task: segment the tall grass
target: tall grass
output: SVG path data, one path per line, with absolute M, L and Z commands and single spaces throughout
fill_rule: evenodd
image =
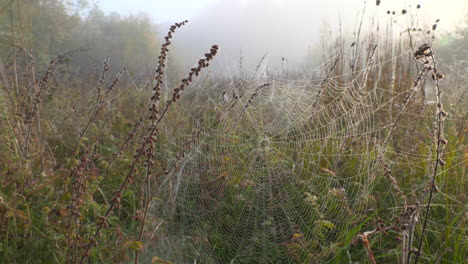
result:
M 54 59 L 47 65 L 35 64 L 29 53 L 18 53 L 13 64 L 6 66 L 0 61 L 1 84 L 0 89 L 0 263 L 108 263 L 121 262 L 148 263 L 193 262 L 199 259 L 208 263 L 246 262 L 263 259 L 255 240 L 239 254 L 230 250 L 248 230 L 222 231 L 233 226 L 249 225 L 248 218 L 233 219 L 232 212 L 242 212 L 249 207 L 266 215 L 265 206 L 256 200 L 240 200 L 233 195 L 238 185 L 243 186 L 245 197 L 254 197 L 261 178 L 243 182 L 235 178 L 237 167 L 216 174 L 207 169 L 199 176 L 207 181 L 197 184 L 195 192 L 207 194 L 181 201 L 171 193 L 161 195 L 158 191 L 166 186 L 165 176 L 183 172 L 183 164 L 201 141 L 208 142 L 202 155 L 215 166 L 222 163 L 249 164 L 257 153 L 270 148 L 268 140 L 262 141 L 260 146 L 241 146 L 240 141 L 249 139 L 253 128 L 240 126 L 248 117 L 243 116 L 228 126 L 236 139 L 224 142 L 226 149 L 236 149 L 238 156 L 207 156 L 217 152 L 209 144 L 217 144 L 216 135 L 207 135 L 206 131 L 220 131 L 230 114 L 237 117 L 235 106 L 240 105 L 243 114 L 254 108 L 263 91 L 274 84 L 286 94 L 291 83 L 305 79 L 301 74 L 267 75 L 268 82 L 255 86 L 250 93 L 241 82 L 248 80 L 257 83 L 258 72 L 228 79 L 214 76 L 195 83 L 200 89 L 218 84 L 220 93 L 232 85 L 238 93 L 226 106 L 225 115 L 221 115 L 211 101 L 212 95 L 200 96 L 194 109 L 204 108 L 196 122 L 184 112 L 192 101 L 183 94 L 209 65 L 218 53 L 218 45 L 212 46 L 172 91 L 167 101 L 161 101 L 168 52 L 174 30 L 185 25 L 186 21 L 171 26 L 161 50 L 151 92 L 128 92 L 127 71 L 122 69 L 111 79 L 112 58 L 105 59 L 102 71 L 88 80 L 62 82 Z M 270 260 L 274 262 L 317 263 L 411 263 L 462 263 L 466 257 L 466 172 L 467 158 L 465 120 L 452 113 L 466 113 L 465 101 L 443 96 L 443 92 L 458 94 L 458 90 L 448 90 L 464 81 L 448 77 L 441 81 L 443 65 L 436 64 L 435 52 L 429 45 L 418 48 L 412 32 L 396 39 L 391 32 L 383 37 L 373 31 L 363 40 L 357 35 L 351 44 L 341 37 L 323 47 L 326 64 L 315 99 L 310 102 L 312 113 L 331 115 L 335 109 L 323 107 L 341 98 L 338 87 L 356 81 L 361 97 L 376 87 L 381 87 L 376 111 L 375 126 L 391 123 L 385 130 L 381 142 L 373 143 L 376 168 L 365 172 L 374 187 L 372 191 L 355 193 L 356 197 L 346 200 L 346 190 L 319 184 L 316 194 L 311 194 L 305 184 L 282 178 L 283 185 L 274 187 L 289 197 L 298 219 L 288 219 L 286 213 L 275 207 L 271 213 L 281 225 L 275 232 L 284 233 L 281 241 L 269 244 Z M 350 137 L 341 144 L 326 141 L 302 146 L 300 154 L 285 145 L 273 158 L 287 160 L 302 155 L 305 169 L 319 170 L 323 177 L 340 175 L 343 179 L 359 175 L 361 162 L 358 154 L 332 160 L 331 154 L 363 149 L 370 143 Z M 178 215 L 176 211 L 185 206 L 204 212 L 214 208 L 212 201 L 216 201 L 217 214 L 203 219 L 203 223 L 189 231 L 194 237 L 177 236 L 184 223 L 197 223 L 198 215 Z M 320 204 L 345 214 L 353 224 L 336 233 L 333 215 L 321 216 Z M 426 102 L 427 74 L 434 79 L 436 104 L 432 105 Z M 222 189 L 225 197 L 217 197 L 212 186 Z M 314 124 L 305 122 L 300 129 L 315 129 Z M 360 179 L 349 188 L 359 189 Z M 162 201 L 171 208 L 154 206 Z M 288 131 L 293 137 L 299 131 Z M 275 114 L 273 109 L 264 116 Z

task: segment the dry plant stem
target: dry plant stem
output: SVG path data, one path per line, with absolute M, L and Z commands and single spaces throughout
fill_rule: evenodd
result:
M 390 98 L 395 93 L 396 87 L 396 74 L 397 62 L 394 60 L 392 60 L 391 63 L 391 69 L 392 67 L 391 74 L 391 82 L 390 89 L 389 94 L 390 92 Z M 389 120 L 392 120 L 393 118 L 394 103 L 395 104 L 394 100 L 392 100 L 389 106 Z M 392 58 L 394 55 L 395 49 L 396 48 L 392 46 L 391 51 Z
M 260 67 L 263 62 L 267 56 L 268 54 L 268 52 L 266 52 L 262 57 L 256 67 L 255 74 L 257 74 Z
M 109 57 L 106 57 L 101 74 L 99 81 L 98 80 L 97 91 L 96 102 L 92 113 L 91 116 L 82 132 L 80 134 L 74 148 L 73 153 L 74 155 L 76 151 L 82 138 L 93 121 L 94 117 L 96 114 L 102 99 L 102 96 L 101 91 L 104 81 L 106 74 L 109 70 Z
M 369 257 L 369 261 L 370 260 L 372 264 L 376 264 L 376 262 L 372 249 L 370 247 L 370 242 L 367 237 L 366 235 L 363 235 L 362 241 L 363 241 L 365 247 Z
M 128 134 L 124 141 L 117 151 L 113 154 L 106 167 L 102 175 L 105 176 L 109 170 L 111 165 L 119 156 L 130 144 L 134 138 L 141 125 L 143 121 L 141 117 L 134 125 L 132 129 Z
M 383 144 L 382 145 L 378 154 L 377 163 L 381 163 L 382 162 L 392 135 L 397 126 L 397 124 L 404 110 L 410 102 L 412 97 L 422 82 L 427 71 L 431 69 L 430 65 L 424 64 L 423 68 L 420 71 L 413 82 L 412 88 L 408 92 L 400 109 L 392 123 L 390 130 Z M 403 239 L 404 243 L 403 247 L 402 262 L 408 261 L 405 263 L 409 263 L 409 251 L 411 249 L 412 237 L 414 229 L 414 222 L 416 222 L 416 215 L 411 215 L 411 229 Z M 401 189 L 398 185 L 395 178 L 391 176 L 391 171 L 388 167 L 388 165 L 384 163 L 385 176 L 389 180 L 391 184 L 398 193 L 401 193 Z M 421 49 L 423 49 L 424 45 L 415 53 L 415 59 L 420 61 L 420 57 L 417 56 L 418 52 L 421 52 Z M 407 204 L 406 199 L 404 199 L 405 205 Z M 440 139 L 438 142 L 440 143 Z
M 103 71 L 101 73 L 100 78 L 98 82 L 97 89 L 97 96 L 101 96 L 101 90 L 104 83 L 104 81 L 106 74 L 109 70 L 110 66 L 109 65 L 109 57 L 106 57 L 104 63 L 103 67 Z
M 170 27 L 169 31 L 164 39 L 167 41 L 161 46 L 161 52 L 159 58 L 158 68 L 156 69 L 156 73 L 154 77 L 156 83 L 152 90 L 153 90 L 153 95 L 151 98 L 150 106 L 148 109 L 149 114 L 147 118 L 153 120 L 153 125 L 159 111 L 159 101 L 161 97 L 161 87 L 163 83 L 164 73 L 164 69 L 167 63 L 167 53 L 169 50 L 168 48 L 171 43 L 171 40 L 176 29 L 181 27 L 187 23 L 188 23 L 188 19 L 180 23 L 176 23 Z M 143 117 L 140 117 L 133 127 L 131 132 L 129 133 L 117 152 L 113 155 L 108 164 L 104 172 L 104 176 L 110 168 L 110 166 L 121 153 L 126 149 L 130 142 L 135 136 L 139 129 L 143 121 Z
M 402 264 L 409 264 L 410 262 L 412 245 L 413 243 L 413 236 L 415 228 L 417 222 L 418 214 L 417 208 L 413 208 L 415 209 L 411 214 L 409 218 L 409 228 L 408 228 L 402 232 L 402 236 L 403 241 L 402 248 Z
M 149 206 L 151 202 L 155 196 L 157 192 L 157 190 L 152 193 L 151 193 L 150 189 L 150 185 L 149 178 L 147 184 L 146 188 L 147 194 L 146 200 L 147 199 L 144 205 L 142 223 L 141 223 L 137 241 L 141 241 L 146 223 L 149 210 Z M 173 171 L 177 166 L 178 162 L 183 158 L 185 157 L 187 151 L 191 149 L 191 147 L 194 142 L 196 138 L 196 135 L 194 135 L 187 144 L 184 148 L 182 152 L 176 155 L 176 160 L 173 165 L 169 168 L 165 168 L 164 174 L 167 175 Z M 136 254 L 135 261 L 135 263 L 138 263 L 138 254 Z
M 340 59 L 340 54 L 338 54 L 338 55 L 334 62 L 330 68 L 326 76 L 322 81 L 321 86 L 320 84 L 320 89 L 317 94 L 311 107 L 315 109 L 315 107 L 317 104 L 323 91 L 324 90 L 326 85 L 329 81 Z
M 32 131 L 32 125 L 36 115 L 38 115 L 39 107 L 41 102 L 41 98 L 42 94 L 47 87 L 51 76 L 53 71 L 53 68 L 55 64 L 55 60 L 51 60 L 49 64 L 48 68 L 43 78 L 42 78 L 38 89 L 33 100 L 33 104 L 30 118 L 28 121 L 28 128 L 25 143 L 25 156 L 28 160 L 29 141 Z
M 367 82 L 368 76 L 369 71 L 374 59 L 375 52 L 377 47 L 377 44 L 375 44 L 369 57 L 364 75 L 363 78 L 363 82 L 362 80 L 363 87 L 365 87 Z M 319 98 L 329 78 L 327 76 L 327 78 L 323 80 L 320 91 L 319 92 L 316 97 L 314 102 L 312 105 L 313 108 L 320 98 Z M 340 155 L 334 162 L 333 166 L 333 170 L 335 170 L 337 165 L 340 161 L 341 159 Z M 329 75 L 329 77 L 336 66 L 336 65 L 339 59 L 339 57 L 338 57 L 330 70 Z M 339 152 L 340 152 L 345 148 L 346 144 L 346 140 L 344 140 L 340 147 Z
M 155 136 L 158 130 L 158 125 L 162 120 L 172 104 L 176 102 L 180 97 L 180 92 L 184 90 L 192 81 L 194 77 L 199 75 L 202 69 L 209 66 L 209 63 L 217 53 L 218 49 L 218 45 L 213 45 L 209 53 L 205 53 L 205 58 L 199 60 L 197 67 L 191 69 L 188 78 L 182 80 L 180 87 L 174 89 L 173 98 L 168 101 L 162 113 L 149 129 L 150 131 L 147 137 L 143 141 L 137 152 L 126 176 L 113 198 L 111 199 L 109 208 L 101 219 L 94 234 L 90 240 L 91 240 L 86 247 L 81 259 L 80 263 L 83 264 L 88 256 L 90 250 L 95 243 L 97 238 L 105 223 L 107 218 L 119 202 L 123 192 L 133 180 L 134 176 L 133 174 L 140 159 L 145 153 L 146 155 L 147 146 Z
M 176 29 L 181 27 L 185 25 L 188 21 L 186 20 L 180 23 L 176 23 L 170 27 L 169 31 L 165 37 L 165 42 L 166 43 L 162 44 L 157 68 L 156 73 L 154 78 L 156 82 L 153 88 L 153 95 L 151 98 L 151 102 L 149 110 L 150 114 L 149 118 L 154 122 L 157 116 L 159 109 L 159 105 L 161 89 L 163 82 L 164 75 L 167 62 L 167 55 L 169 50 L 168 48 L 171 44 L 171 40 Z
M 6 89 L 8 92 L 6 93 L 9 98 L 9 101 L 13 104 L 15 103 L 14 99 L 11 96 L 11 92 L 14 92 L 9 90 L 11 90 L 11 89 L 10 85 L 6 71 L 6 70 L 4 66 L 3 60 L 0 57 L 0 74 L 2 78 L 3 84 Z
M 370 69 L 372 64 L 374 60 L 375 53 L 377 48 L 377 44 L 376 43 L 372 49 L 371 53 L 367 62 L 366 69 L 364 73 L 362 84 L 363 84 L 363 87 L 366 87 L 367 82 L 369 74 Z
M 358 58 L 358 49 L 360 41 L 360 36 L 362 28 L 364 17 L 366 9 L 366 6 L 364 6 L 361 17 L 358 29 L 357 31 L 357 35 L 355 41 L 355 48 L 353 53 L 354 57 L 353 62 L 351 66 L 351 72 L 354 72 L 355 70 L 356 65 L 356 61 L 358 61 L 357 56 Z
M 17 57 L 14 39 L 14 37 L 11 38 L 11 42 L 13 57 L 13 65 L 14 81 L 15 87 L 17 94 L 20 94 L 20 88 L 19 83 L 18 72 Z M 13 37 L 15 33 L 13 23 L 13 16 L 11 10 L 9 15 L 10 17 L 10 31 L 12 35 Z M 7 7 L 6 5 L 5 9 Z M 32 82 L 35 83 L 35 82 L 36 81 Z
M 412 97 L 417 90 L 421 83 L 423 79 L 424 75 L 427 71 L 427 67 L 424 67 L 419 73 L 416 78 L 413 82 L 413 87 L 409 90 L 407 95 L 404 100 L 403 104 L 392 123 L 390 130 L 382 145 L 378 154 L 377 162 L 379 163 L 382 162 L 388 146 L 394 131 L 396 128 L 399 120 L 403 112 L 411 100 Z M 392 179 L 394 179 L 392 176 L 388 177 L 391 181 L 392 185 L 395 185 L 395 181 L 394 183 Z
M 235 95 L 234 97 L 234 101 L 231 105 L 230 107 L 226 112 L 226 114 L 235 106 L 242 97 L 244 95 L 239 96 Z
M 78 256 L 78 247 L 77 245 L 79 237 L 79 230 L 80 224 L 79 219 L 81 215 L 79 209 L 83 202 L 83 197 L 86 193 L 87 187 L 85 172 L 87 171 L 87 167 L 90 161 L 95 157 L 96 153 L 95 144 L 91 153 L 90 148 L 82 157 L 79 164 L 73 171 L 71 176 L 75 178 L 73 185 L 73 195 L 72 200 L 68 208 L 70 212 L 70 219 L 68 228 L 67 239 L 67 247 L 66 256 L 68 263 L 76 263 Z M 73 253 L 72 256 L 69 254 Z
M 167 105 L 160 117 L 157 120 L 154 126 L 151 130 L 148 137 L 143 140 L 142 145 L 139 149 L 134 157 L 134 161 L 130 166 L 130 168 L 124 181 L 121 185 L 112 199 L 111 198 L 110 206 L 104 215 L 102 219 L 98 225 L 98 227 L 95 233 L 91 239 L 91 241 L 87 246 L 80 262 L 80 263 L 84 263 L 84 262 L 88 255 L 89 251 L 94 244 L 100 232 L 103 227 L 105 222 L 110 214 L 113 210 L 117 204 L 123 191 L 125 190 L 132 179 L 133 174 L 139 161 L 141 157 L 144 153 L 145 148 L 150 139 L 149 138 L 154 135 L 157 130 L 158 125 L 164 117 L 170 105 Z
M 436 164 L 434 167 L 434 172 L 431 187 L 428 205 L 427 206 L 425 223 L 423 229 L 423 235 L 427 221 L 427 217 L 432 197 L 432 194 L 435 189 L 435 177 L 437 173 L 438 164 L 440 163 L 441 130 L 442 115 L 446 114 L 442 109 L 442 105 L 440 101 L 440 90 L 437 81 L 443 77 L 436 68 L 432 50 L 427 44 L 423 44 L 415 53 L 414 56 L 416 60 L 424 63 L 423 69 L 419 73 L 413 83 L 413 86 L 405 98 L 403 104 L 395 119 L 393 120 L 391 129 L 379 153 L 377 162 L 382 162 L 385 153 L 392 134 L 404 110 L 424 78 L 424 74 L 429 70 L 433 70 L 433 78 L 436 82 L 438 106 L 437 125 L 437 137 Z M 414 228 L 417 221 L 417 207 L 409 216 L 409 231 L 407 227 L 403 233 L 402 263 L 409 263 L 410 260 Z M 391 172 L 387 164 L 384 164 L 385 174 L 397 192 L 402 192 L 395 179 L 391 176 Z M 420 247 L 416 253 L 415 263 L 417 263 L 417 259 L 420 253 Z M 419 247 L 421 246 L 423 236 L 421 236 Z M 406 210 L 410 209 L 412 208 L 405 206 Z
M 168 101 L 164 110 L 156 125 L 153 120 L 152 131 L 148 137 L 147 142 L 149 146 L 147 150 L 146 149 L 147 161 L 146 160 L 147 169 L 146 178 L 147 200 L 145 204 L 145 219 L 147 214 L 147 207 L 150 202 L 150 174 L 151 167 L 154 162 L 152 161 L 154 148 L 153 144 L 156 139 L 156 135 L 157 131 L 156 127 L 171 105 L 177 101 L 180 97 L 180 92 L 184 90 L 193 80 L 194 76 L 198 76 L 202 69 L 209 66 L 209 63 L 217 53 L 218 49 L 218 45 L 213 45 L 209 53 L 206 53 L 203 58 L 198 61 L 198 66 L 191 69 L 187 78 L 182 79 L 182 83 L 179 87 L 174 89 L 172 99 Z M 150 119 L 157 119 L 157 107 L 155 112 L 153 111 Z M 135 255 L 135 263 L 138 263 L 138 252 Z M 144 225 L 146 221 L 143 221 L 141 229 L 141 236 L 143 231 Z M 156 100 L 159 100 L 159 95 L 155 94 Z M 142 149 L 146 148 L 142 145 Z M 142 238 L 139 236 L 139 240 Z
M 247 109 L 258 94 L 260 91 L 262 89 L 270 85 L 270 83 L 266 83 L 262 85 L 261 85 L 255 89 L 254 93 L 251 96 L 248 101 L 245 105 L 244 108 Z
M 386 138 L 383 144 L 383 148 L 382 150 L 384 154 L 393 133 L 397 126 L 399 120 L 404 110 L 411 100 L 412 97 L 417 90 L 421 83 L 423 79 L 424 75 L 427 71 L 427 68 L 424 67 L 419 73 L 413 83 L 413 84 L 412 88 L 408 91 L 408 93 L 404 100 L 403 105 L 400 109 L 392 123 L 389 133 Z M 382 153 L 380 156 L 382 157 Z
M 0 11 L 0 15 L 1 14 L 9 7 L 10 7 L 10 5 L 16 0 L 10 0 L 6 5 L 5 3 L 5 7 L 4 5 Z
M 432 199 L 437 187 L 435 183 L 437 174 L 438 172 L 439 164 L 444 163 L 441 159 L 442 147 L 443 142 L 447 142 L 442 137 L 443 117 L 447 115 L 442 107 L 440 86 L 439 85 L 439 80 L 444 76 L 439 74 L 432 50 L 430 52 L 433 65 L 433 78 L 435 82 L 437 103 L 436 124 L 436 156 L 434 161 L 434 165 L 433 172 L 430 184 L 430 188 L 428 200 L 427 202 L 422 230 L 419 240 L 415 258 L 414 263 L 417 264 L 421 253 L 423 241 L 426 229 L 429 216 Z
M 176 29 L 181 27 L 187 23 L 188 23 L 188 19 L 180 23 L 176 23 L 170 27 L 169 31 L 165 38 L 166 42 L 161 46 L 161 49 L 157 69 L 156 69 L 154 78 L 156 82 L 153 88 L 153 94 L 151 98 L 150 105 L 148 109 L 148 119 L 152 119 L 154 124 L 155 120 L 159 111 L 159 104 L 161 87 L 163 83 L 164 71 L 167 64 L 167 54 L 169 50 L 168 48 L 171 44 L 171 40 Z M 103 174 L 106 175 L 111 165 L 120 154 L 126 149 L 129 144 L 133 139 L 141 126 L 143 122 L 143 114 L 134 125 L 132 129 L 129 133 L 121 146 L 120 146 L 118 151 L 114 153 L 112 157 L 109 161 L 107 166 Z
M 103 96 L 100 92 L 100 86 L 98 86 L 98 94 L 96 98 L 96 102 L 91 115 L 87 123 L 84 128 L 81 132 L 75 145 L 74 149 L 72 153 L 75 154 L 79 147 L 81 140 L 86 133 L 90 126 L 95 120 L 96 116 L 100 110 L 104 109 L 104 105 L 109 99 L 109 95 L 111 91 L 115 88 L 120 80 L 121 77 L 126 70 L 126 68 L 124 68 L 118 73 L 117 74 L 111 83 L 108 87 Z M 106 63 L 104 67 L 105 69 L 106 67 Z
M 161 47 L 158 66 L 156 70 L 155 79 L 156 82 L 153 88 L 153 95 L 150 102 L 149 113 L 148 119 L 152 120 L 150 127 L 156 126 L 156 121 L 158 117 L 161 92 L 161 88 L 163 84 L 164 76 L 164 72 L 167 62 L 167 55 L 173 34 L 177 28 L 184 26 L 188 21 L 186 20 L 180 23 L 176 23 L 170 27 L 169 31 L 165 37 L 165 43 Z M 149 138 L 148 147 L 146 151 L 146 172 L 144 184 L 144 199 L 143 203 L 145 208 L 143 221 L 137 241 L 141 241 L 141 239 L 147 215 L 147 209 L 150 203 L 150 181 L 152 173 L 152 168 L 154 165 L 154 144 L 156 140 L 156 136 L 150 136 Z M 138 264 L 139 251 L 135 252 L 134 263 Z
M 392 226 L 386 227 L 380 226 L 375 229 L 371 231 L 367 231 L 363 233 L 356 236 L 355 239 L 358 239 L 362 241 L 365 247 L 368 254 L 369 258 L 372 264 L 376 264 L 377 263 L 375 259 L 374 254 L 370 246 L 370 239 L 369 241 L 370 236 L 374 235 L 381 232 L 385 233 L 389 230 L 393 228 Z M 351 243 L 355 243 L 357 242 L 353 242 Z
M 425 64 L 418 74 L 416 78 L 413 83 L 413 86 L 405 98 L 403 104 L 392 123 L 389 133 L 386 138 L 380 151 L 379 156 L 378 162 L 382 161 L 389 143 L 392 135 L 397 126 L 397 124 L 404 110 L 409 103 L 412 97 L 415 93 L 422 82 L 424 78 L 425 74 L 430 68 Z M 402 256 L 402 264 L 409 263 L 410 252 L 412 245 L 412 239 L 414 228 L 414 223 L 416 220 L 416 216 L 414 213 L 411 217 L 411 223 L 410 230 L 406 229 L 403 233 Z M 391 183 L 394 188 L 398 192 L 402 192 L 398 185 L 395 178 L 391 176 L 389 168 L 388 170 L 388 173 L 385 174 L 387 178 Z M 406 199 L 403 199 L 406 206 L 407 202 Z M 417 60 L 420 58 L 415 55 L 415 59 Z

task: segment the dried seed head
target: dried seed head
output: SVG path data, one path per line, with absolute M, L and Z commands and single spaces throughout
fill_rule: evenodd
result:
M 169 50 L 168 48 L 171 44 L 171 40 L 176 29 L 184 25 L 189 21 L 186 20 L 180 23 L 176 23 L 170 27 L 169 31 L 165 37 L 165 43 L 162 44 L 160 53 L 158 67 L 156 70 L 156 74 L 154 78 L 156 81 L 156 83 L 152 90 L 154 93 L 151 99 L 153 103 L 156 107 L 151 107 L 149 119 L 155 121 L 157 117 L 159 111 L 157 105 L 159 105 L 160 95 L 160 91 L 163 81 L 164 70 L 166 66 L 167 53 Z
M 446 164 L 446 162 L 444 160 L 440 159 L 439 158 L 439 162 L 441 166 L 445 166 Z

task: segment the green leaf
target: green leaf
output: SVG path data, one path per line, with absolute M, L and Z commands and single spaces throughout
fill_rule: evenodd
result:
M 129 246 L 129 248 L 135 251 L 142 251 L 144 248 L 144 244 L 142 242 L 138 241 L 132 241 Z

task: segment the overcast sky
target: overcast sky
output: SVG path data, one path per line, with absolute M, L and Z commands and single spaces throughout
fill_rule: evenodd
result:
M 107 12 L 115 11 L 122 14 L 137 13 L 141 11 L 148 14 L 157 22 L 172 22 L 185 19 L 190 18 L 197 14 L 214 2 L 219 0 L 95 0 L 101 8 Z
M 431 28 L 436 19 L 440 19 L 437 29 L 437 35 L 442 31 L 453 29 L 468 15 L 468 0 L 381 0 L 378 8 L 375 0 L 356 0 L 94 0 L 106 13 L 117 12 L 123 15 L 146 13 L 157 23 L 163 24 L 163 32 L 168 24 L 188 19 L 190 23 L 176 34 L 175 42 L 179 48 L 178 52 L 191 61 L 213 44 L 219 44 L 222 49 L 219 61 L 223 61 L 227 65 L 238 63 L 241 55 L 245 58 L 244 64 L 254 66 L 267 51 L 269 63 L 280 62 L 284 56 L 291 65 L 302 62 L 309 51 L 317 50 L 324 29 L 331 29 L 336 37 L 339 20 L 348 38 L 355 28 L 365 8 L 365 23 L 377 18 L 379 25 L 386 26 L 390 20 L 395 21 L 396 35 L 410 27 L 420 27 L 426 30 Z M 425 42 L 429 36 L 422 33 L 416 41 Z M 394 16 L 386 14 L 388 10 L 397 12 Z M 407 10 L 407 14 L 402 14 L 403 9 Z M 416 8 L 419 3 L 421 8 Z
M 101 8 L 107 12 L 115 11 L 124 14 L 135 14 L 141 11 L 148 13 L 156 22 L 172 22 L 184 19 L 189 19 L 201 14 L 203 10 L 216 3 L 221 3 L 227 0 L 95 0 Z M 467 14 L 468 0 L 381 0 L 381 7 L 390 9 L 395 8 L 402 8 L 406 6 L 420 4 L 426 8 L 429 12 L 437 16 L 447 22 L 453 24 L 459 22 L 462 17 Z M 358 8 L 362 6 L 363 0 L 302 0 L 304 7 L 310 7 L 315 6 L 314 10 L 319 11 L 321 6 L 331 2 L 338 8 L 341 6 L 354 6 Z M 288 0 L 269 0 L 274 4 L 280 6 L 288 4 Z M 235 0 L 246 4 L 256 0 Z M 372 4 L 376 0 L 368 0 Z

